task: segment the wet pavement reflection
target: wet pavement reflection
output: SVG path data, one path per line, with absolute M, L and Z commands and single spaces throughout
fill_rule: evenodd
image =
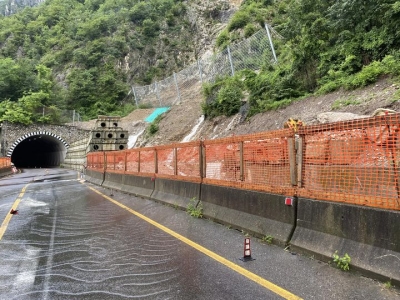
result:
M 239 285 L 243 285 L 242 278 L 236 275 L 232 279 L 229 271 L 223 266 L 208 268 L 210 260 L 173 237 L 114 205 L 89 189 L 78 181 L 76 172 L 60 170 L 58 175 L 55 169 L 47 170 L 30 170 L 14 180 L 7 179 L 7 186 L 1 186 L 1 190 L 8 190 L 9 196 L 2 201 L 1 214 L 4 215 L 24 185 L 30 183 L 18 207 L 18 214 L 13 217 L 0 243 L 0 254 L 2 265 L 0 273 L 0 287 L 1 299 L 127 299 L 131 298 L 146 299 L 243 299 L 240 295 L 230 294 Z M 281 299 L 262 288 L 252 294 L 255 299 L 265 298 L 267 294 L 269 299 Z M 256 284 L 249 281 L 246 285 L 251 290 Z
M 243 234 L 207 220 L 195 219 L 184 212 L 155 202 L 112 191 L 81 181 L 77 172 L 63 169 L 32 169 L 0 179 L 0 223 L 4 220 L 19 197 L 18 214 L 12 216 L 0 241 L 0 299 L 218 299 L 285 299 L 275 293 L 194 248 L 94 192 L 91 188 L 99 190 L 107 196 L 113 194 L 113 199 L 133 209 L 240 266 L 305 299 L 399 299 L 399 293 L 384 288 L 377 282 L 352 274 L 346 274 L 327 265 L 287 252 L 280 248 L 253 241 L 252 246 L 257 260 L 245 263 L 238 260 L 243 250 Z M 20 194 L 25 186 L 25 193 Z

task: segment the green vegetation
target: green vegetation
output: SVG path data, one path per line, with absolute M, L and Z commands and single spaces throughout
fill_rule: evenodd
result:
M 192 197 L 194 198 L 191 198 L 188 205 L 187 206 L 187 211 L 190 215 L 191 216 L 198 218 L 202 218 L 202 214 L 203 210 L 202 203 L 195 198 L 197 197 Z
M 338 251 L 334 251 L 336 252 L 332 255 L 333 257 L 333 262 L 336 263 L 337 267 L 343 270 L 344 271 L 348 271 L 350 268 L 349 263 L 350 265 L 351 259 L 350 257 L 346 252 L 345 255 L 341 257 L 338 255 Z
M 28 124 L 32 122 L 57 122 L 57 113 L 40 119 L 40 114 L 36 115 L 35 110 L 43 107 L 57 109 L 75 109 L 85 119 L 95 118 L 100 114 L 125 116 L 134 109 L 132 95 L 128 95 L 131 85 L 148 84 L 157 79 L 161 79 L 180 69 L 194 54 L 192 39 L 194 35 L 186 16 L 186 6 L 181 0 L 51 0 L 34 7 L 27 7 L 8 17 L 0 16 L 0 121 L 4 120 Z M 172 59 L 177 51 L 185 54 L 178 60 Z M 37 72 L 39 68 L 46 69 L 46 78 Z
M 267 235 L 262 238 L 262 242 L 265 242 L 269 244 L 272 244 L 273 240 L 273 237 L 271 235 Z
M 202 105 L 202 109 L 205 116 L 211 118 L 220 115 L 230 116 L 239 112 L 239 110 L 242 104 L 243 92 L 242 92 L 244 85 L 238 76 L 233 77 L 219 78 L 213 83 L 203 85 L 203 94 L 205 98 L 205 101 Z
M 242 95 L 247 95 L 250 107 L 249 116 L 261 112 L 285 106 L 295 100 L 310 94 L 325 94 L 341 88 L 352 90 L 374 83 L 382 76 L 392 76 L 395 81 L 399 81 L 400 69 L 400 38 L 399 23 L 395 20 L 400 17 L 400 5 L 398 1 L 390 0 L 379 1 L 379 3 L 356 0 L 352 1 L 292 0 L 275 1 L 265 0 L 249 0 L 244 2 L 240 9 L 232 18 L 226 29 L 217 37 L 216 46 L 222 49 L 239 38 L 248 37 L 253 31 L 263 28 L 267 22 L 284 38 L 274 38 L 274 44 L 278 59 L 278 64 L 271 64 L 267 58 L 265 64 L 256 72 L 242 71 L 240 76 L 245 85 Z M 218 88 L 222 89 L 232 83 L 226 79 L 218 82 Z M 354 103 L 346 102 L 337 105 L 351 105 Z M 223 114 L 220 107 L 219 115 Z M 206 100 L 207 106 L 211 104 Z M 210 117 L 217 114 L 209 114 Z
M 384 283 L 385 288 L 389 289 L 393 288 L 393 285 L 390 280 Z
M 361 102 L 357 100 L 354 99 L 354 96 L 352 96 L 347 99 L 341 99 L 337 100 L 332 104 L 332 108 L 333 110 L 338 109 L 345 106 L 354 105 L 359 105 Z
M 60 109 L 76 110 L 86 120 L 101 114 L 124 116 L 134 109 L 130 86 L 150 84 L 182 69 L 196 58 L 201 46 L 195 42 L 198 27 L 190 23 L 187 13 L 191 1 L 170 0 L 49 0 L 35 7 L 27 7 L 8 17 L 0 16 L 0 120 L 29 124 L 33 122 L 60 122 Z M 388 0 L 371 2 L 359 0 L 346 1 L 298 0 L 245 0 L 215 41 L 216 49 L 221 50 L 233 43 L 248 37 L 269 23 L 282 37 L 273 34 L 278 63 L 273 62 L 269 50 L 255 55 L 263 56 L 263 63 L 259 66 L 253 55 L 244 55 L 241 59 L 255 71 L 237 69 L 235 77 L 221 78 L 204 86 L 205 99 L 202 108 L 208 118 L 223 115 L 229 116 L 238 112 L 245 100 L 249 103 L 249 116 L 257 113 L 286 106 L 293 101 L 311 94 L 324 94 L 341 88 L 352 90 L 371 84 L 383 76 L 392 77 L 395 83 L 400 81 L 400 1 Z M 210 21 L 218 18 L 222 3 L 203 12 Z M 40 113 L 44 106 L 53 113 L 44 115 Z M 337 105 L 354 105 L 351 100 Z M 259 43 L 270 45 L 266 38 Z M 251 45 L 256 54 L 258 45 Z
M 164 114 L 162 114 L 158 116 L 154 119 L 154 121 L 150 123 L 150 124 L 146 129 L 146 133 L 148 136 L 152 136 L 153 135 L 157 132 L 158 132 L 159 128 L 159 124 L 162 119 L 164 116 Z

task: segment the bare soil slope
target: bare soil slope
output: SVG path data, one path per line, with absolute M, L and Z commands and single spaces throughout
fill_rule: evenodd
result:
M 332 112 L 343 112 L 352 113 L 363 116 L 370 115 L 378 108 L 389 108 L 400 112 L 400 104 L 395 97 L 400 98 L 397 92 L 399 89 L 399 85 L 394 83 L 389 79 L 383 79 L 375 84 L 362 89 L 351 91 L 339 91 L 322 96 L 313 96 L 295 102 L 285 108 L 256 115 L 240 123 L 241 116 L 240 114 L 230 117 L 220 117 L 210 120 L 206 120 L 201 124 L 191 140 L 202 139 L 212 139 L 234 135 L 241 135 L 245 134 L 279 129 L 283 128 L 283 123 L 290 118 L 299 118 L 308 125 L 321 123 L 317 118 L 321 113 Z M 190 133 L 193 127 L 197 124 L 202 113 L 201 108 L 201 96 L 200 99 L 184 102 L 179 105 L 172 107 L 171 109 L 160 122 L 159 130 L 154 136 L 142 141 L 142 145 L 153 145 L 166 144 L 174 142 L 179 142 Z M 343 115 L 336 120 L 342 120 L 350 117 Z
M 180 142 L 190 134 L 191 140 L 219 138 L 234 135 L 240 135 L 284 128 L 282 124 L 290 118 L 299 118 L 308 125 L 317 124 L 322 121 L 321 114 L 329 112 L 342 113 L 352 113 L 357 115 L 342 114 L 334 114 L 335 119 L 329 116 L 322 122 L 341 120 L 371 115 L 378 108 L 387 108 L 400 111 L 399 83 L 395 83 L 388 77 L 370 86 L 354 91 L 346 91 L 342 90 L 322 96 L 312 96 L 297 101 L 282 109 L 258 114 L 242 122 L 240 114 L 229 117 L 218 117 L 211 120 L 201 121 L 202 112 L 201 107 L 202 97 L 198 91 L 194 91 L 180 103 L 172 107 L 164 116 L 160 123 L 158 132 L 152 136 L 141 135 L 134 147 L 161 145 Z M 122 119 L 121 126 L 132 135 L 136 135 L 149 125 L 143 121 L 152 111 L 152 109 L 138 109 Z M 92 121 L 82 125 L 88 129 L 93 129 L 87 127 L 95 123 Z M 193 127 L 197 127 L 196 132 L 191 134 Z

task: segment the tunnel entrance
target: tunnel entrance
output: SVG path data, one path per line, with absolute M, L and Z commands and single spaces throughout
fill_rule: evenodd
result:
M 11 155 L 11 162 L 18 168 L 41 168 L 58 167 L 64 160 L 66 155 L 67 149 L 66 143 L 59 138 L 53 135 L 41 134 L 32 134 L 19 142 L 16 146 Z

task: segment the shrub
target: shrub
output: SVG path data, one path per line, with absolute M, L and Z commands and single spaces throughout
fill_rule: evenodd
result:
M 233 78 L 218 79 L 215 83 L 211 84 L 207 84 L 203 85 L 203 96 L 206 98 L 202 105 L 203 114 L 207 117 L 211 118 L 222 115 L 230 116 L 238 112 L 242 104 L 243 92 L 244 83 L 236 77 L 231 77 Z
M 319 95 L 328 94 L 326 93 L 332 92 L 340 88 L 342 84 L 341 83 L 340 81 L 331 81 L 324 84 L 317 90 L 316 94 Z
M 225 30 L 220 33 L 221 34 L 217 37 L 216 42 L 216 46 L 221 49 L 225 48 L 229 43 L 230 41 L 229 33 Z
M 248 13 L 245 11 L 239 11 L 233 16 L 229 23 L 227 27 L 227 30 L 230 32 L 236 29 L 244 28 L 250 21 L 250 17 Z
M 395 57 L 396 56 L 388 55 L 384 57 L 384 58 L 382 61 L 382 66 L 386 74 L 399 75 L 400 75 L 400 59 Z
M 163 116 L 164 115 L 158 115 L 155 120 L 148 126 L 146 130 L 147 134 L 151 136 L 158 132 L 159 128 L 159 122 L 162 120 Z
M 350 90 L 366 86 L 367 85 L 376 82 L 380 75 L 384 74 L 384 68 L 383 68 L 381 63 L 376 61 L 375 61 L 370 64 L 366 66 L 364 66 L 362 70 L 359 72 L 351 76 L 346 80 L 344 84 L 345 88 Z
M 251 24 L 247 24 L 244 29 L 244 34 L 245 38 L 247 38 L 253 35 L 257 30 L 257 29 L 254 24 L 249 23 Z

